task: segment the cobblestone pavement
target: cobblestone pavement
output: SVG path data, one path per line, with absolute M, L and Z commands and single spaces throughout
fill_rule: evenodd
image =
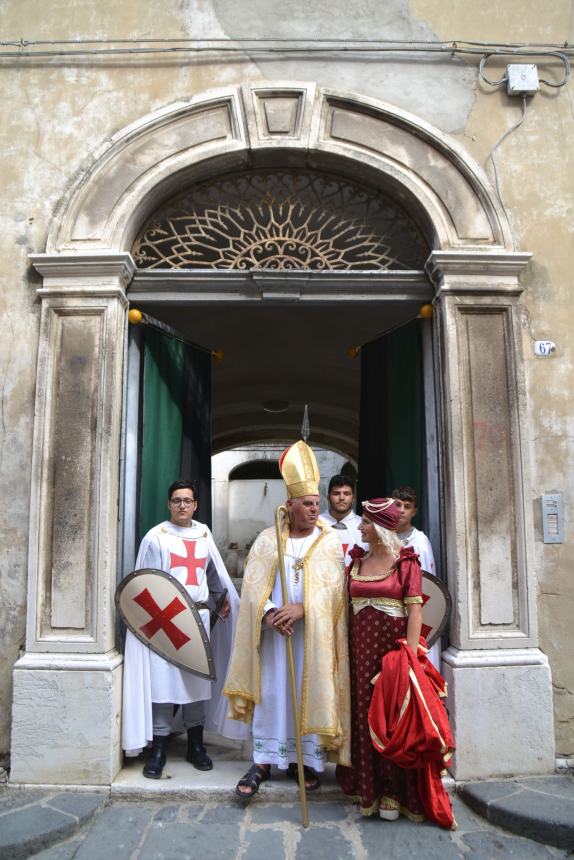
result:
M 300 809 L 297 803 L 254 803 L 245 807 L 231 802 L 130 802 L 113 800 L 101 808 L 81 832 L 71 838 L 33 856 L 45 860 L 172 860 L 224 858 L 255 860 L 311 860 L 347 858 L 383 858 L 387 860 L 414 858 L 429 860 L 494 860 L 498 858 L 516 858 L 520 860 L 538 860 L 570 856 L 565 851 L 509 834 L 487 823 L 455 796 L 454 805 L 458 828 L 454 833 L 428 824 L 414 824 L 402 818 L 395 822 L 384 822 L 376 818 L 363 819 L 349 803 L 328 801 L 309 803 L 310 827 L 305 831 L 300 824 Z

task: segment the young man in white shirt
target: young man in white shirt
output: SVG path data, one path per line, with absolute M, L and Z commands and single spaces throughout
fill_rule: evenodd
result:
M 332 477 L 328 486 L 328 511 L 321 514 L 321 519 L 330 525 L 336 531 L 342 545 L 345 556 L 345 563 L 347 566 L 350 562 L 349 552 L 355 544 L 364 547 L 358 528 L 361 522 L 361 517 L 353 511 L 355 500 L 355 487 L 353 479 L 347 476 L 339 474 Z
M 433 552 L 430 542 L 424 533 L 412 525 L 412 521 L 417 513 L 417 493 L 411 486 L 401 486 L 394 489 L 392 495 L 401 517 L 397 531 L 397 535 L 404 547 L 412 546 L 418 554 L 422 570 L 435 576 L 435 566 Z
M 423 571 L 436 576 L 434 557 L 432 547 L 425 533 L 413 526 L 412 521 L 417 512 L 417 493 L 411 486 L 401 486 L 394 489 L 392 495 L 396 506 L 400 512 L 401 518 L 397 530 L 397 534 L 403 547 L 411 546 L 418 555 L 421 567 Z M 436 668 L 440 671 L 441 650 L 440 639 L 430 647 L 428 657 Z

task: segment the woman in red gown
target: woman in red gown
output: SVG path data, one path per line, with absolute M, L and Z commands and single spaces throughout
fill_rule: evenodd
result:
M 397 640 L 405 637 L 410 648 L 417 654 L 422 621 L 422 577 L 418 557 L 411 548 L 403 549 L 394 531 L 399 523 L 399 512 L 391 499 L 374 499 L 363 504 L 363 518 L 359 528 L 363 539 L 369 546 L 368 553 L 356 546 L 352 551 L 353 561 L 349 570 L 350 614 L 350 653 L 352 714 L 351 767 L 337 766 L 337 780 L 343 791 L 361 805 L 362 815 L 379 814 L 382 819 L 395 820 L 401 813 L 414 820 L 424 820 L 417 786 L 416 770 L 399 767 L 376 751 L 370 737 L 368 718 L 373 689 L 372 680 L 381 670 L 381 657 L 396 646 Z

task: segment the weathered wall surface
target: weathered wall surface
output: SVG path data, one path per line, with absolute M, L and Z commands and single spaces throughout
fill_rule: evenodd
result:
M 500 136 L 520 118 L 521 102 L 479 81 L 477 57 L 415 54 L 307 53 L 303 47 L 297 56 L 254 52 L 131 55 L 0 59 L 0 84 L 4 121 L 0 130 L 3 161 L 0 168 L 2 243 L 0 306 L 2 311 L 0 465 L 2 567 L 0 606 L 0 752 L 9 749 L 11 669 L 24 639 L 30 466 L 38 328 L 37 281 L 28 264 L 27 253 L 43 251 L 54 212 L 79 174 L 89 169 L 91 155 L 118 129 L 159 107 L 223 85 L 251 80 L 308 80 L 384 100 L 413 113 L 454 137 L 483 166 Z M 536 518 L 540 493 L 554 489 L 564 492 L 567 541 L 563 546 L 543 546 L 538 520 L 536 557 L 540 594 L 539 615 L 541 646 L 550 658 L 554 677 L 557 749 L 560 755 L 574 755 L 574 673 L 570 630 L 574 609 L 574 595 L 568 561 L 573 551 L 568 515 L 573 499 L 574 415 L 571 391 L 572 358 L 569 289 L 574 260 L 574 157 L 571 142 L 574 126 L 572 83 L 560 89 L 543 88 L 530 104 L 523 124 L 500 145 L 495 154 L 502 200 L 510 216 L 518 247 L 535 255 L 524 282 L 522 305 L 533 475 L 532 498 Z M 4 40 L 183 38 L 332 38 L 421 40 L 530 41 L 560 43 L 573 38 L 570 1 L 558 0 L 543 10 L 537 0 L 479 4 L 433 0 L 366 0 L 321 0 L 311 5 L 300 0 L 181 0 L 162 0 L 84 3 L 79 0 L 6 0 L 0 6 L 0 24 Z M 547 360 L 533 357 L 532 340 L 548 338 L 557 342 L 557 353 Z M 559 80 L 563 68 L 539 58 L 542 76 Z M 497 78 L 504 65 L 487 67 L 491 78 Z
M 572 550 L 571 512 L 574 501 L 574 400 L 571 381 L 573 366 L 570 302 L 574 252 L 574 153 L 568 141 L 574 131 L 573 80 L 565 87 L 555 90 L 544 86 L 529 104 L 523 124 L 501 144 L 495 155 L 502 200 L 508 212 L 518 247 L 533 252 L 533 259 L 522 281 L 525 291 L 522 298 L 523 344 L 529 412 L 536 564 L 538 578 L 540 647 L 550 658 L 553 677 L 557 755 L 574 756 L 574 666 L 568 630 L 574 609 L 574 589 L 568 560 Z M 569 2 L 552 4 L 542 15 L 539 4 L 511 0 L 493 14 L 492 4 L 477 4 L 470 17 L 467 4 L 460 2 L 446 6 L 429 0 L 412 0 L 413 13 L 423 16 L 440 39 L 462 38 L 480 40 L 565 43 L 574 37 L 574 10 Z M 459 139 L 492 176 L 488 156 L 499 137 L 521 117 L 521 99 L 508 99 L 504 88 L 495 88 L 479 83 L 474 108 Z M 539 496 L 552 490 L 564 493 L 566 543 L 559 545 L 543 545 Z M 547 339 L 556 342 L 556 353 L 546 360 L 534 355 L 533 341 Z M 539 64 L 540 76 L 558 81 L 562 78 L 562 65 L 555 65 L 553 74 L 543 58 L 531 58 Z M 504 70 L 504 63 L 487 67 L 487 76 L 495 81 Z

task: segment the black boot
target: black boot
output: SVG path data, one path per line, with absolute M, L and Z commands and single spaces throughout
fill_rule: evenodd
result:
M 191 763 L 197 769 L 204 771 L 211 770 L 213 766 L 212 760 L 207 754 L 205 746 L 203 744 L 203 726 L 200 725 L 187 729 L 188 743 L 186 760 Z
M 150 756 L 143 769 L 143 775 L 148 778 L 156 779 L 160 779 L 166 762 L 166 750 L 169 736 L 158 736 L 154 735 L 152 745 Z

